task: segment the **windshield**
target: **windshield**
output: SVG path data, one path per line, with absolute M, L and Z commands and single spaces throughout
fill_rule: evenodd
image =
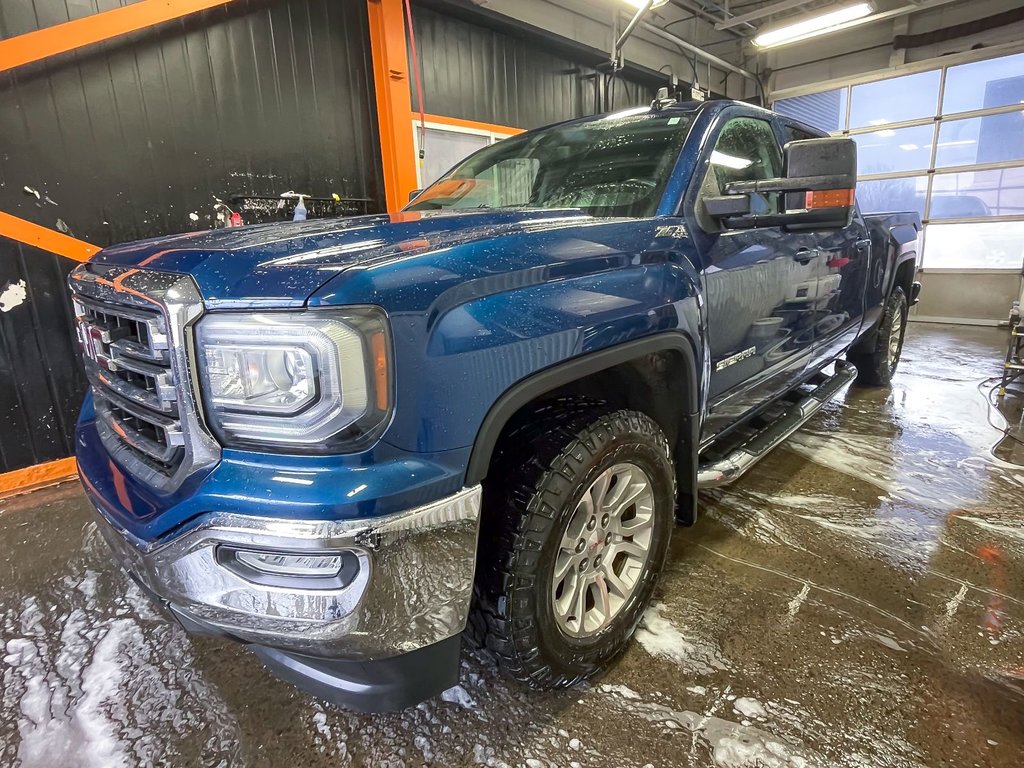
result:
M 510 138 L 478 151 L 420 194 L 405 210 L 420 211 L 484 208 L 575 208 L 599 217 L 645 217 L 654 215 L 669 176 L 692 121 L 692 113 L 616 115 L 587 123 L 567 125 Z

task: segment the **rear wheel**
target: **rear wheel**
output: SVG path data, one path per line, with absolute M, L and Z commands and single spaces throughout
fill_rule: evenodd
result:
M 874 348 L 869 352 L 851 353 L 848 358 L 858 369 L 857 383 L 867 386 L 878 387 L 889 386 L 898 365 L 902 351 L 906 329 L 908 312 L 908 304 L 906 296 L 901 288 L 895 287 L 887 300 L 878 329 Z
M 569 685 L 594 673 L 623 650 L 640 620 L 665 561 L 674 518 L 675 481 L 668 443 L 660 428 L 646 415 L 633 411 L 608 412 L 562 404 L 533 415 L 531 427 L 511 433 L 492 473 L 498 480 L 485 485 L 485 527 L 482 537 L 478 606 L 486 645 L 497 654 L 501 668 L 512 676 L 539 688 Z

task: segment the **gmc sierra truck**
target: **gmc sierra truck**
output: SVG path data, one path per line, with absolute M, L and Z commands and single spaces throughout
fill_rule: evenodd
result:
M 395 214 L 205 231 L 106 248 L 71 274 L 70 284 L 90 387 L 76 431 L 80 477 L 115 558 L 151 598 L 186 629 L 244 642 L 277 674 L 324 699 L 367 711 L 407 707 L 457 683 L 460 640 L 468 623 L 508 674 L 536 687 L 567 686 L 605 667 L 626 646 L 652 594 L 675 523 L 694 524 L 699 490 L 735 480 L 852 380 L 886 386 L 899 360 L 908 308 L 921 286 L 914 281 L 919 221 L 915 214 L 860 215 L 855 203 L 856 144 L 738 101 L 679 103 L 659 99 L 652 106 L 571 121 L 503 140 L 472 155 Z

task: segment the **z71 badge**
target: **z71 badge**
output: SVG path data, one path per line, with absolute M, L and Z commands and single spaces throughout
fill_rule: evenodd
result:
M 656 237 L 665 237 L 679 239 L 684 238 L 688 236 L 688 232 L 685 226 L 681 225 L 668 225 L 656 227 Z

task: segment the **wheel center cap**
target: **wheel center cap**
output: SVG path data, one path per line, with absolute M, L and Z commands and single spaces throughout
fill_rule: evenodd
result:
M 601 550 L 604 542 L 604 538 L 599 532 L 595 532 L 587 546 L 587 552 L 592 555 L 595 554 Z

